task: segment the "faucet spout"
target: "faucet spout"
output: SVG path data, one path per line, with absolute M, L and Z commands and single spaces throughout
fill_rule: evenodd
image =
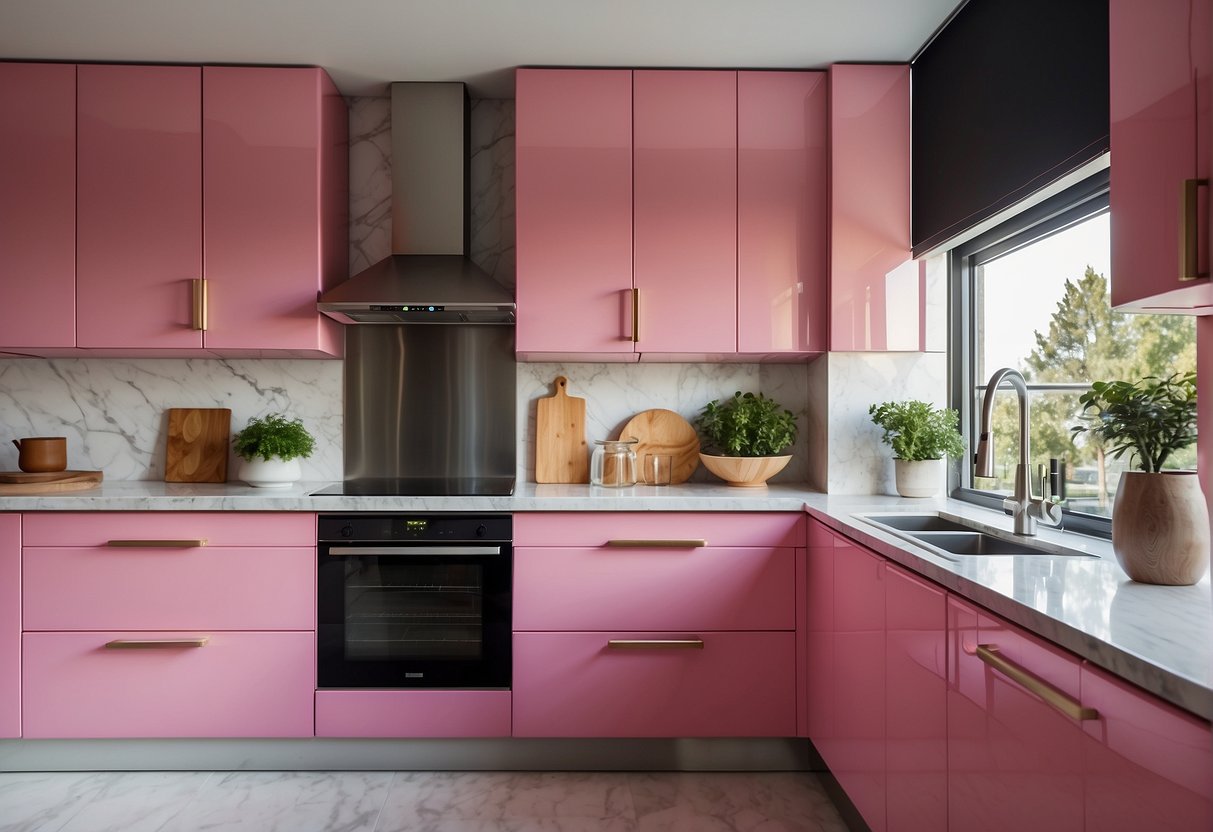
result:
M 994 477 L 994 444 L 992 424 L 995 393 L 1005 383 L 1009 383 L 1016 391 L 1019 410 L 1020 453 L 1015 476 L 1013 497 L 1004 500 L 1002 507 L 1014 517 L 1014 533 L 1024 535 L 1035 535 L 1037 519 L 1051 525 L 1059 525 L 1062 518 L 1061 507 L 1047 499 L 1034 497 L 1031 490 L 1030 465 L 1030 402 L 1026 381 L 1020 372 L 1011 368 L 1001 368 L 991 376 L 983 396 L 978 445 L 975 454 L 975 476 Z

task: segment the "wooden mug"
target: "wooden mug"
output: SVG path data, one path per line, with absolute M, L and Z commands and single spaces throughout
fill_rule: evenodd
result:
M 24 473 L 43 473 L 64 471 L 67 467 L 66 437 L 31 437 L 12 441 L 19 451 L 18 466 Z

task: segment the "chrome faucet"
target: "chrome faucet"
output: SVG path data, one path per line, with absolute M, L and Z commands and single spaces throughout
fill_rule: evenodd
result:
M 1016 468 L 1013 497 L 1004 499 L 1002 508 L 1014 518 L 1014 533 L 1027 536 L 1035 535 L 1037 520 L 1052 526 L 1058 526 L 1062 519 L 1061 507 L 1044 496 L 1038 498 L 1033 495 L 1030 471 L 1030 403 L 1026 381 L 1020 372 L 1010 368 L 1003 368 L 996 371 L 989 380 L 983 398 L 979 440 L 974 459 L 976 477 L 994 477 L 994 444 L 991 425 L 995 394 L 1004 381 L 1014 387 L 1018 397 L 1020 422 L 1020 458 Z

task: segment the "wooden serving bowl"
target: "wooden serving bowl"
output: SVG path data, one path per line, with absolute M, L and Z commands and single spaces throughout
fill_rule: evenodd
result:
M 736 487 L 766 487 L 766 481 L 784 468 L 793 459 L 791 455 L 763 457 L 740 457 L 707 455 L 701 452 L 698 456 L 706 468 L 729 485 Z

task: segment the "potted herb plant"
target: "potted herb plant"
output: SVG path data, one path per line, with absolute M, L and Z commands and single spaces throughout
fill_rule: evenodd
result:
M 904 402 L 887 402 L 869 407 L 869 413 L 874 423 L 883 429 L 882 441 L 891 446 L 895 460 L 895 480 L 898 493 L 905 497 L 930 497 L 936 495 L 943 480 L 942 466 L 944 457 L 961 457 L 965 452 L 965 446 L 958 429 L 958 412 L 948 409 L 939 409 L 926 402 L 912 400 Z
M 301 478 L 300 458 L 308 458 L 314 451 L 315 441 L 300 419 L 287 420 L 281 413 L 271 413 L 262 418 L 251 418 L 246 426 L 233 437 L 234 451 L 242 460 L 237 476 L 249 485 L 259 487 L 287 487 Z
M 775 401 L 760 394 L 736 392 L 733 397 L 723 401 L 713 400 L 706 405 L 696 420 L 696 425 L 710 453 L 699 452 L 700 459 L 708 470 L 732 486 L 764 486 L 767 480 L 785 467 L 792 457 L 785 453 L 797 440 L 797 427 L 794 415 Z
M 1073 435 L 1088 433 L 1105 444 L 1114 460 L 1128 452 L 1138 470 L 1126 472 L 1121 477 L 1113 507 L 1112 540 L 1117 559 L 1130 578 L 1139 582 L 1172 585 L 1191 585 L 1200 579 L 1208 568 L 1210 554 L 1209 515 L 1196 472 L 1162 470 L 1172 454 L 1193 444 L 1197 438 L 1196 374 L 1189 372 L 1162 378 L 1150 376 L 1136 381 L 1096 381 L 1080 398 L 1084 423 L 1072 428 Z

